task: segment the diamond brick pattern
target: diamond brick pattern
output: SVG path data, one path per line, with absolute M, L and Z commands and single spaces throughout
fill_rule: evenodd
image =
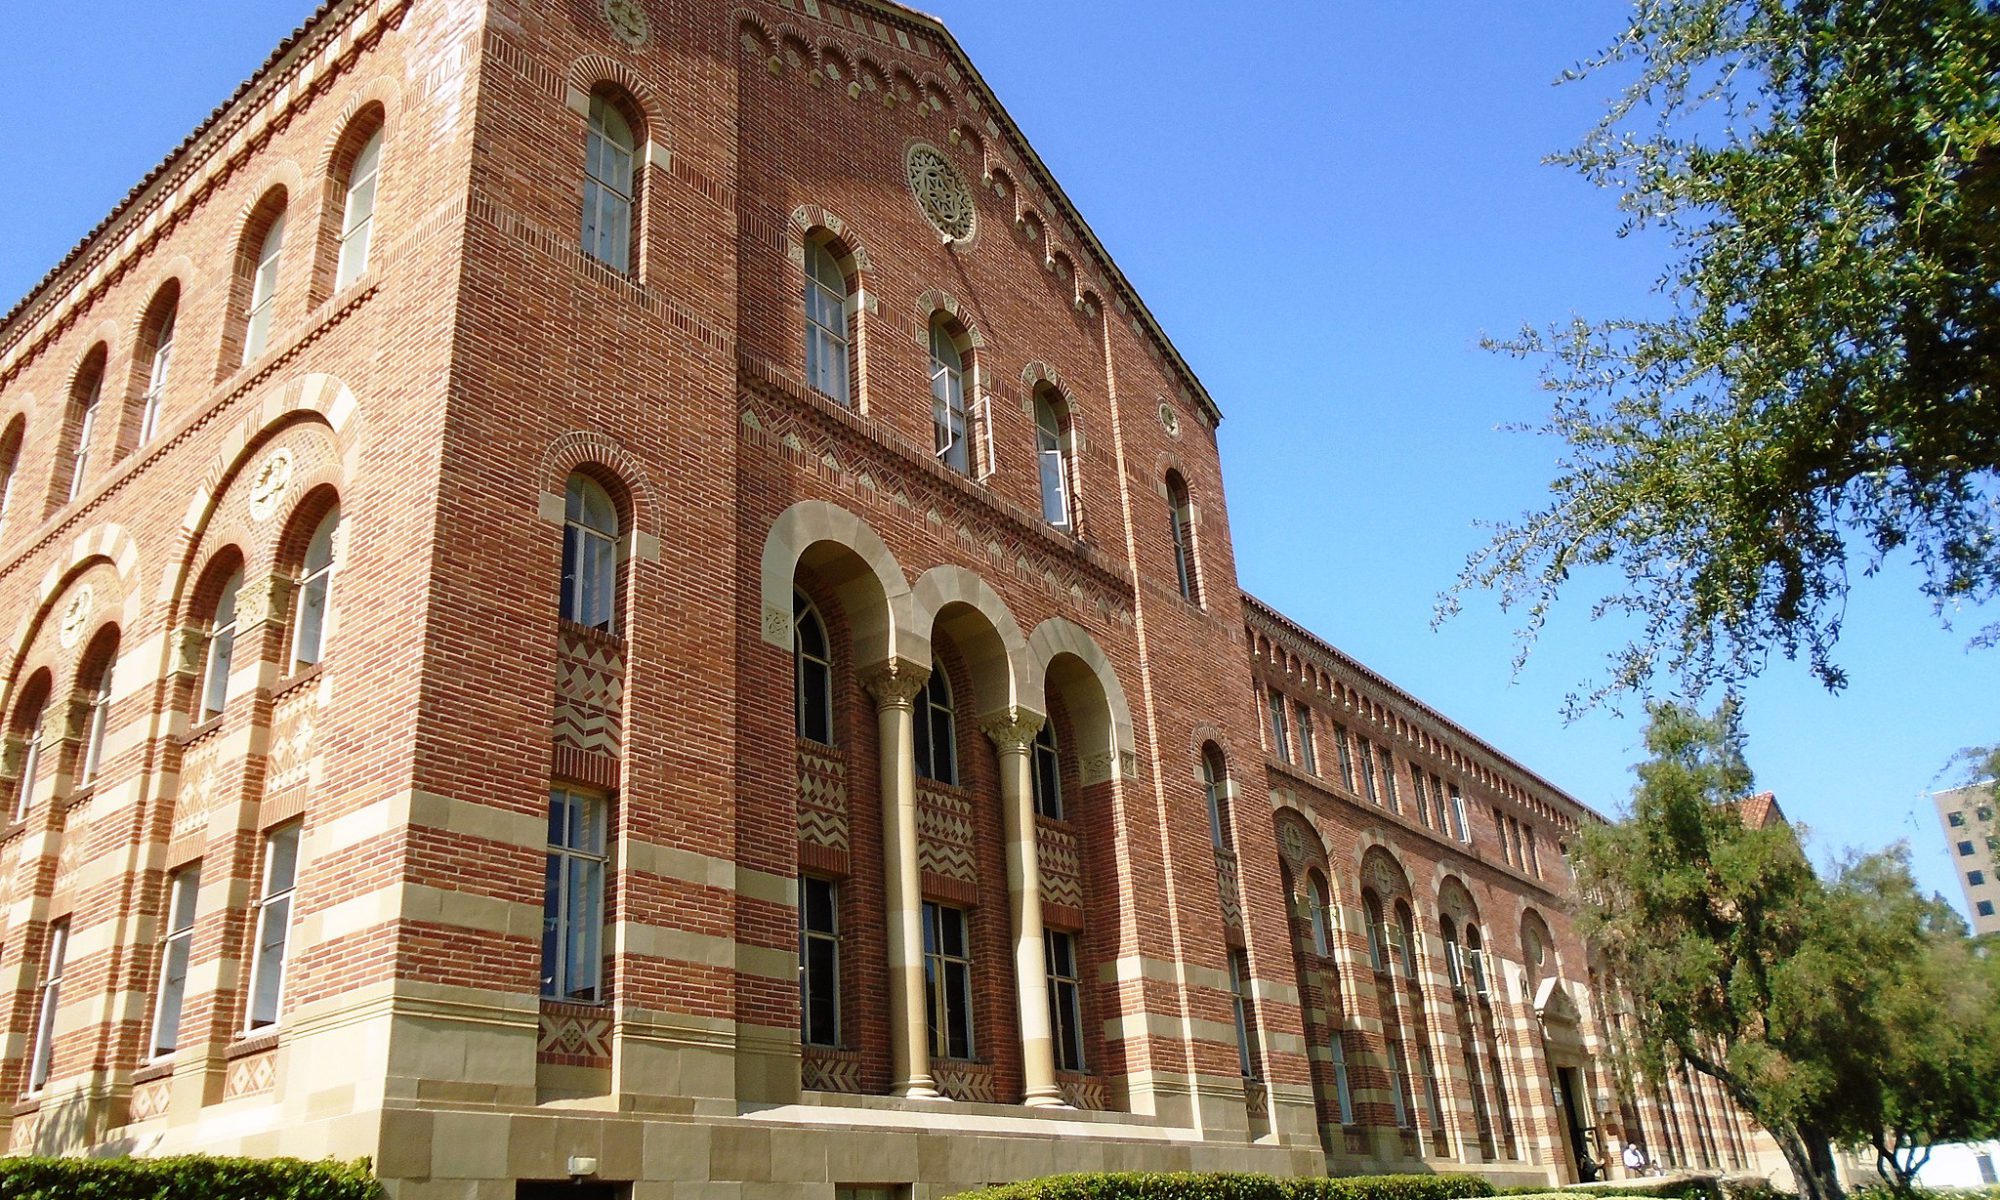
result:
M 611 1059 L 610 1047 L 612 1028 L 610 1014 L 597 1010 L 576 1008 L 571 1006 L 545 1005 L 540 1015 L 537 1057 L 540 1062 L 576 1066 L 609 1067 Z
M 800 743 L 798 755 L 798 835 L 800 841 L 842 851 L 849 849 L 848 820 L 848 792 L 845 761 L 834 751 L 808 743 Z
M 920 783 L 918 787 L 918 857 L 921 870 L 970 883 L 976 882 L 972 800 L 962 793 Z
M 128 1123 L 136 1123 L 146 1121 L 165 1115 L 170 1099 L 170 1080 L 159 1079 L 136 1085 L 131 1094 L 128 1112 Z
M 557 745 L 617 757 L 622 741 L 622 709 L 625 656 L 617 641 L 580 627 L 564 626 L 558 657 L 557 689 L 552 734 Z
M 1048 903 L 1081 909 L 1084 905 L 1079 845 L 1075 834 L 1049 823 L 1041 823 L 1037 831 L 1037 855 L 1044 899 Z
M 321 689 L 307 685 L 294 688 L 279 698 L 273 710 L 266 774 L 266 795 L 274 795 L 305 784 L 310 777 L 314 758 L 317 753 L 316 735 L 319 724 Z
M 262 1094 L 274 1090 L 276 1085 L 276 1051 L 271 1050 L 234 1060 L 229 1064 L 225 1078 L 224 1100 Z

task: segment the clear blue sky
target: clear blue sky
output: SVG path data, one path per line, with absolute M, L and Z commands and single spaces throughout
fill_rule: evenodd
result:
M 1620 29 L 1622 3 L 1540 0 L 1424 11 L 1404 5 L 1248 0 L 1225 6 L 1178 0 L 931 0 L 1221 404 L 1230 508 L 1244 585 L 1585 801 L 1614 812 L 1628 796 L 1640 725 L 1603 713 L 1566 727 L 1558 715 L 1563 693 L 1596 671 L 1616 632 L 1588 624 L 1586 593 L 1564 606 L 1523 676 L 1510 678 L 1511 621 L 1480 597 L 1440 633 L 1428 627 L 1434 599 L 1482 536 L 1472 523 L 1536 505 L 1556 447 L 1496 427 L 1545 412 L 1531 367 L 1481 351 L 1478 338 L 1532 321 L 1635 312 L 1659 266 L 1657 246 L 1618 241 L 1613 198 L 1538 160 L 1584 131 L 1613 87 L 1608 80 L 1552 87 L 1556 75 Z M 17 11 L 0 46 L 0 228 L 0 307 L 22 294 L 311 10 L 310 0 L 208 0 L 200 5 L 112 3 Z M 1750 761 L 1823 855 L 1908 838 L 1925 882 L 1960 901 L 1925 792 L 1956 748 L 2000 739 L 2000 653 L 1963 650 L 1977 613 L 1942 631 L 1904 569 L 1856 588 L 1841 654 L 1854 682 L 1835 698 L 1781 659 L 1749 693 Z

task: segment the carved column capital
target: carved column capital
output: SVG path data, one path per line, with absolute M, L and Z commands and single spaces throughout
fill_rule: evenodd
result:
M 992 739 L 1001 752 L 1026 748 L 1045 725 L 1047 718 L 1043 715 L 1024 708 L 1011 706 L 982 717 L 979 724 L 981 731 Z
M 929 669 L 899 658 L 893 658 L 862 671 L 860 680 L 865 690 L 874 698 L 881 709 L 910 707 L 915 697 L 922 689 L 929 675 Z
M 10 733 L 0 740 L 0 782 L 11 782 L 19 779 L 24 764 L 29 743 L 25 736 Z
M 171 653 L 170 674 L 182 676 L 195 676 L 201 673 L 209 640 L 208 630 L 201 626 L 189 625 L 173 630 L 170 635 Z
M 239 590 L 236 610 L 238 631 L 246 631 L 269 621 L 284 621 L 288 613 L 294 582 L 291 578 L 274 573 L 258 579 L 247 581 Z

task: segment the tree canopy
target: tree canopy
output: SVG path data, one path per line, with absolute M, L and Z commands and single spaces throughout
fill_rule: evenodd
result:
M 1571 700 L 1573 710 L 1670 676 L 1689 697 L 1760 672 L 1773 650 L 1804 659 L 1829 689 L 1846 682 L 1834 652 L 1852 579 L 1901 553 L 1922 568 L 1922 588 L 1941 618 L 2000 596 L 2000 87 L 2000 8 L 1990 0 L 1636 0 L 1628 30 L 1575 76 L 1636 71 L 1636 78 L 1577 147 L 1550 159 L 1619 194 L 1629 229 L 1663 229 L 1674 251 L 1659 284 L 1663 314 L 1532 327 L 1502 347 L 1540 362 L 1554 410 L 1540 430 L 1564 443 L 1548 506 L 1498 526 L 1442 603 L 1447 616 L 1469 589 L 1496 589 L 1505 607 L 1523 610 L 1523 657 L 1574 572 L 1611 581 L 1591 612 L 1632 617 L 1632 639 L 1612 654 L 1607 674 Z M 1974 640 L 2000 640 L 2000 622 Z
M 1885 1181 L 1905 1190 L 1933 1144 L 2000 1132 L 2000 984 L 1992 956 L 1976 955 L 1962 921 L 1942 900 L 1919 895 L 1903 849 L 1856 858 L 1822 881 L 1790 826 L 1746 826 L 1740 811 L 1754 784 L 1731 708 L 1707 716 L 1673 705 L 1654 705 L 1631 813 L 1620 822 L 1585 829 L 1576 848 L 1582 928 L 1636 1021 L 1638 1065 L 1656 1078 L 1681 1063 L 1710 1076 L 1778 1141 L 1807 1200 L 1839 1195 L 1828 1146 L 1874 1147 Z

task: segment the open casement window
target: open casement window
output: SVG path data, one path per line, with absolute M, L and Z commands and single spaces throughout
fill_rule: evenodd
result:
M 176 1051 L 190 963 L 201 868 L 196 864 L 174 872 L 169 878 L 166 932 L 162 941 L 158 979 L 158 994 L 153 1012 L 150 1057 L 163 1058 Z
M 1212 745 L 1204 749 L 1202 760 L 1202 781 L 1213 846 L 1215 850 L 1225 852 L 1231 849 L 1230 815 L 1228 811 L 1227 778 L 1226 769 L 1219 751 Z
M 1072 503 L 1070 495 L 1066 428 L 1063 417 L 1046 391 L 1036 393 L 1033 403 L 1036 427 L 1039 486 L 1044 519 L 1050 526 L 1067 531 L 1073 528 Z
M 1464 958 L 1463 965 L 1466 981 L 1475 995 L 1486 998 L 1489 994 L 1488 958 L 1482 946 L 1482 936 L 1477 926 L 1468 924 L 1464 931 Z
M 832 712 L 832 667 L 828 639 L 823 622 L 804 594 L 795 592 L 794 625 L 794 654 L 796 733 L 799 738 L 829 746 L 834 743 Z
M 152 440 L 159 428 L 172 364 L 178 301 L 168 300 L 164 314 L 159 316 L 151 336 L 152 348 L 147 367 L 147 377 L 143 394 L 138 443 L 144 445 Z
M 1452 818 L 1455 824 L 1456 836 L 1461 843 L 1471 844 L 1473 839 L 1462 794 L 1457 784 L 1451 784 L 1449 788 L 1449 798 Z
M 235 639 L 237 635 L 237 608 L 243 573 L 237 569 L 222 585 L 209 629 L 200 691 L 199 718 L 204 721 L 220 714 L 225 707 Z
M 1330 1041 L 1331 1061 L 1334 1077 L 1339 1121 L 1344 1126 L 1355 1125 L 1355 1110 L 1343 1031 L 1335 1030 Z
M 335 283 L 335 291 L 345 288 L 366 272 L 370 256 L 382 143 L 382 131 L 378 128 L 361 147 L 349 168 L 342 209 Z
M 629 120 L 609 97 L 601 93 L 592 95 L 589 105 L 582 220 L 582 248 L 585 253 L 621 273 L 630 271 L 635 191 L 634 169 L 638 142 Z
M 1080 973 L 1076 951 L 1076 936 L 1068 932 L 1048 931 L 1044 936 L 1046 968 L 1056 1069 L 1074 1072 L 1085 1071 Z
M 83 748 L 76 775 L 75 788 L 82 789 L 94 786 L 101 766 L 111 703 L 116 647 L 115 642 L 106 653 L 104 662 L 92 683 L 88 698 Z
M 263 840 L 261 887 L 256 907 L 246 1030 L 253 1031 L 276 1024 L 279 1019 L 297 872 L 302 823 L 295 821 L 266 833 Z
M 838 884 L 830 880 L 808 876 L 801 878 L 799 963 L 802 1043 L 813 1046 L 838 1047 L 840 1042 Z
M 330 585 L 335 566 L 336 544 L 340 530 L 340 509 L 336 503 L 321 519 L 308 543 L 296 589 L 291 659 L 294 672 L 321 662 L 330 598 Z
M 286 223 L 286 211 L 281 208 L 270 220 L 258 246 L 246 319 L 242 361 L 246 364 L 263 354 L 267 346 L 275 309 L 275 301 Z
M 1060 754 L 1052 721 L 1045 721 L 1034 737 L 1031 747 L 1031 781 L 1034 809 L 1037 815 L 1055 820 L 1062 820 L 1066 816 L 1061 788 Z
M 94 366 L 87 368 L 87 376 L 80 378 L 72 405 L 71 418 L 73 428 L 67 487 L 64 491 L 64 502 L 74 501 L 82 492 L 87 478 L 88 466 L 101 400 L 104 367 L 101 357 Z
M 1178 591 L 1183 598 L 1197 604 L 1201 601 L 1193 538 L 1193 511 L 1187 486 L 1178 473 L 1168 472 L 1166 484 L 1170 521 L 1170 534 Z
M 964 358 L 944 317 L 933 318 L 930 328 L 930 375 L 933 395 L 934 449 L 937 460 L 955 472 L 969 476 L 972 472 L 971 449 L 969 440 Z
M 1229 979 L 1241 1074 L 1246 1079 L 1260 1079 L 1259 1070 L 1260 1050 L 1253 1002 L 1250 995 L 1250 975 L 1245 951 L 1231 951 L 1229 958 Z
M 1312 952 L 1323 959 L 1331 954 L 1329 901 L 1326 886 L 1316 874 L 1308 876 L 1307 893 L 1305 899 L 1309 907 L 1308 917 Z
M 25 420 L 17 418 L 4 432 L 0 432 L 0 535 L 4 535 L 15 486 L 19 473 L 20 459 L 25 438 Z
M 1270 730 L 1272 741 L 1272 754 L 1283 762 L 1291 763 L 1290 741 L 1286 697 L 1279 689 L 1271 688 L 1268 693 Z
M 562 591 L 559 608 L 561 619 L 607 633 L 614 632 L 619 530 L 618 514 L 607 491 L 588 476 L 576 472 L 570 476 L 566 485 Z
M 956 754 L 955 718 L 950 684 L 942 664 L 936 664 L 916 699 L 913 723 L 916 776 L 953 786 L 959 782 Z
M 34 787 L 39 768 L 45 716 L 43 712 L 37 711 L 34 720 L 25 733 L 25 744 L 19 777 L 16 781 L 14 807 L 12 818 L 16 823 L 26 818 L 34 797 Z
M 602 974 L 604 910 L 607 867 L 607 834 L 609 803 L 604 797 L 560 787 L 550 790 L 541 966 L 541 995 L 553 1000 L 589 1003 L 603 1003 Z
M 850 384 L 851 325 L 848 310 L 849 294 L 845 275 L 835 257 L 821 241 L 810 240 L 806 242 L 804 290 L 806 371 L 810 387 L 845 407 L 851 403 Z
M 27 1090 L 31 1095 L 39 1093 L 49 1081 L 54 1055 L 54 1040 L 69 932 L 69 920 L 65 918 L 49 923 L 43 971 L 37 986 L 37 1004 Z
M 927 1022 L 930 1055 L 936 1058 L 971 1059 L 975 1051 L 972 1002 L 971 959 L 966 913 L 960 909 L 925 901 L 922 908 Z

